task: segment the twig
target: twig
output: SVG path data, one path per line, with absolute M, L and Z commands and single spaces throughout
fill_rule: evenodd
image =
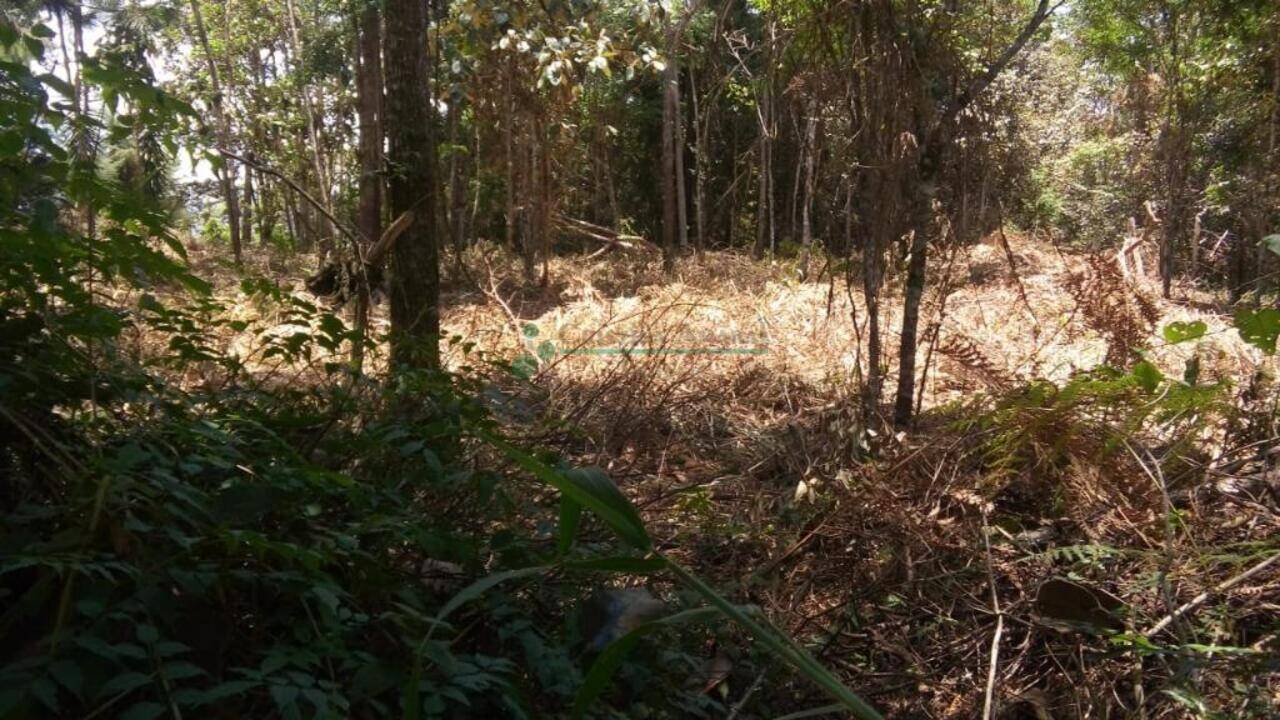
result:
M 985 512 L 983 515 L 983 537 L 986 565 L 989 579 L 992 607 L 996 617 L 996 626 L 992 639 L 990 653 L 989 668 L 984 698 L 983 715 L 983 720 L 991 720 L 995 715 L 995 689 L 999 659 L 999 648 L 1004 626 L 1004 615 L 999 604 L 994 567 L 989 539 L 989 528 Z
M 1173 607 L 1174 593 L 1169 577 L 1175 561 L 1173 545 L 1176 531 L 1174 524 L 1174 507 L 1158 461 L 1144 448 L 1150 462 L 1150 466 L 1142 459 L 1128 441 L 1124 440 L 1124 445 L 1139 466 L 1155 485 L 1161 496 L 1164 519 L 1163 558 L 1162 565 L 1157 574 L 1157 578 L 1165 608 Z M 1181 616 L 1171 613 L 1169 619 L 1170 623 Z
M 517 340 L 521 340 L 523 336 L 523 330 L 520 320 L 499 292 L 493 269 L 488 257 L 482 255 L 488 276 L 489 290 L 481 289 L 486 295 L 497 302 L 509 319 L 512 327 L 516 334 Z
M 729 713 L 726 717 L 726 720 L 735 720 L 751 697 L 764 680 L 765 672 L 761 671 L 756 677 L 752 684 L 747 688 L 742 697 L 731 709 Z
M 1150 637 L 1162 631 L 1175 621 L 1198 608 L 1214 595 L 1224 592 L 1249 579 L 1263 572 L 1280 560 L 1280 552 L 1274 554 L 1243 572 L 1226 580 L 1211 588 L 1202 592 L 1191 600 L 1172 611 L 1144 633 L 1145 637 Z

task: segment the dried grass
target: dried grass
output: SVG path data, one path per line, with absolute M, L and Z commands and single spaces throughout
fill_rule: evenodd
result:
M 859 293 L 839 280 L 798 282 L 792 266 L 759 264 L 736 254 L 715 253 L 682 261 L 675 277 L 665 279 L 655 259 L 624 255 L 550 260 L 547 287 L 525 287 L 517 259 L 493 248 L 477 248 L 464 261 L 478 283 L 456 278 L 447 287 L 444 326 L 493 356 L 512 359 L 550 341 L 556 349 L 527 381 L 496 373 L 494 385 L 533 409 L 511 429 L 556 445 L 581 462 L 604 464 L 640 507 L 660 545 L 767 610 L 893 717 L 969 718 L 980 713 L 987 652 L 994 623 L 982 549 L 983 528 L 996 516 L 991 538 L 999 605 L 1008 619 L 997 681 L 1006 717 L 1132 717 L 1138 689 L 1168 683 L 1173 674 L 1164 661 L 1139 662 L 1095 638 L 1047 629 L 1035 621 L 1034 600 L 1040 582 L 1070 565 L 1046 549 L 1080 545 L 1117 547 L 1117 554 L 1076 568 L 1087 579 L 1125 599 L 1138 619 L 1157 618 L 1168 608 L 1150 583 L 1166 544 L 1160 495 L 1134 458 L 1101 451 L 1101 441 L 1078 428 L 1040 428 L 1044 444 L 1071 437 L 1067 462 L 1050 474 L 1028 464 L 1016 478 L 994 478 L 984 463 L 981 434 L 931 422 L 908 436 L 888 437 L 862 426 L 855 393 L 860 343 L 850 317 L 865 317 Z M 1137 350 L 1172 372 L 1198 352 L 1203 382 L 1252 376 L 1263 359 L 1238 338 L 1204 295 L 1185 287 L 1181 304 L 1155 300 L 1150 287 L 1132 287 L 1098 259 L 1067 255 L 1026 237 L 990 238 L 965 253 L 969 281 L 949 295 L 936 349 L 940 359 L 924 387 L 925 409 L 971 400 L 976 392 L 1002 393 L 1037 377 L 1060 383 L 1105 361 L 1128 365 Z M 1178 547 L 1188 551 L 1168 572 L 1182 601 L 1232 573 L 1233 565 L 1201 560 L 1191 546 L 1238 547 L 1275 540 L 1280 524 L 1274 500 L 1249 500 L 1272 510 L 1245 513 L 1204 484 L 1184 484 L 1191 502 Z M 1261 579 L 1232 591 L 1230 623 L 1267 650 L 1279 651 L 1264 608 L 1280 603 L 1276 580 Z M 1210 331 L 1197 347 L 1164 345 L 1156 329 L 1174 320 L 1206 322 Z M 1200 675 L 1205 691 L 1231 697 L 1225 667 L 1239 658 L 1211 656 Z M 698 354 L 693 349 L 756 348 L 760 354 Z M 882 326 L 895 328 L 898 297 L 890 296 Z M 1168 699 L 1154 704 L 1153 718 L 1177 716 Z M 896 367 L 896 337 L 885 337 L 887 367 Z M 591 348 L 649 349 L 647 353 L 585 354 Z M 261 325 L 272 323 L 264 309 L 239 309 Z M 1276 693 L 1275 674 L 1256 679 L 1261 692 Z M 1049 546 L 1022 541 L 1032 531 L 1049 533 Z M 930 296 L 924 317 L 934 317 L 941 298 Z M 1192 459 L 1190 476 L 1203 476 L 1203 459 Z M 380 307 L 374 328 L 386 328 Z M 229 282 L 218 291 L 234 298 Z

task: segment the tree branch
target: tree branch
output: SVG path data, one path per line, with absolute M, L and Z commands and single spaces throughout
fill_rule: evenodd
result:
M 1061 0 L 1050 8 L 1050 0 L 1040 0 L 1036 10 L 1016 38 L 987 69 L 970 83 L 940 117 L 936 127 L 942 128 L 949 124 L 961 112 L 986 90 L 1024 48 L 1048 17 L 1052 15 L 1064 4 L 1065 0 Z
M 345 236 L 352 241 L 358 255 L 361 253 L 362 239 L 358 233 L 344 226 L 329 210 L 294 181 L 278 170 L 219 147 L 218 152 L 225 156 L 270 175 L 280 180 L 320 212 Z

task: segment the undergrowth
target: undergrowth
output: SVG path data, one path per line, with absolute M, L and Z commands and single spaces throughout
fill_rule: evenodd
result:
M 0 156 L 0 633 L 0 718 L 306 717 L 582 717 L 588 715 L 679 717 L 724 715 L 723 672 L 707 667 L 706 646 L 734 653 L 739 669 L 789 666 L 859 718 L 880 716 L 752 607 L 737 605 L 657 549 L 633 507 L 604 472 L 562 464 L 555 452 L 511 443 L 489 410 L 504 392 L 491 381 L 515 369 L 477 356 L 460 336 L 447 340 L 465 360 L 450 372 L 397 368 L 377 379 L 354 368 L 341 353 L 361 338 L 336 315 L 259 278 L 244 279 L 241 291 L 278 323 L 242 353 L 223 350 L 221 336 L 257 330 L 216 300 L 187 268 L 168 213 L 99 173 L 93 159 L 67 150 L 78 134 L 149 132 L 171 139 L 173 123 L 193 118 L 193 110 L 108 53 L 86 61 L 85 78 L 111 105 L 129 108 L 99 122 L 50 97 L 75 92 L 65 82 L 30 70 L 52 32 L 40 25 L 20 29 L 3 17 L 0 29 L 0 137 L 10 151 Z M 257 362 L 268 359 L 300 373 L 256 373 Z

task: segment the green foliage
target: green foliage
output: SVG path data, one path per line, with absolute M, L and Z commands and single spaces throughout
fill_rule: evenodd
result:
M 1280 311 L 1273 308 L 1264 308 L 1256 310 L 1246 309 L 1238 311 L 1234 317 L 1234 323 L 1241 336 L 1245 341 L 1269 354 L 1274 354 L 1277 346 L 1277 339 L 1280 335 Z
M 1162 333 L 1163 338 L 1170 344 L 1178 344 L 1198 339 L 1204 336 L 1208 329 L 1206 324 L 1202 321 L 1195 321 L 1189 322 L 1175 321 L 1164 327 Z
M 1167 377 L 1153 362 L 1143 360 L 1126 373 L 1106 366 L 1079 374 L 1061 386 L 1043 380 L 1031 383 L 1019 392 L 1004 397 L 962 421 L 962 425 L 987 431 L 984 453 L 993 492 L 999 492 L 1031 469 L 1039 482 L 1057 480 L 1078 460 L 1099 465 L 1125 451 L 1125 443 L 1160 425 L 1163 437 L 1171 438 L 1175 444 L 1190 443 L 1205 426 L 1231 414 L 1225 396 L 1226 384 L 1197 384 L 1190 374 L 1181 381 Z
M 70 119 L 47 91 L 66 91 L 57 78 L 33 76 L 25 64 L 5 61 L 0 86 L 6 153 L 0 160 L 0 244 L 0 434 L 4 483 L 0 495 L 0 639 L 0 717 L 151 717 L 220 715 L 252 717 L 548 717 L 571 706 L 578 717 L 601 700 L 611 681 L 639 672 L 677 689 L 647 700 L 655 717 L 724 709 L 676 681 L 695 662 L 679 645 L 701 646 L 696 635 L 670 639 L 663 652 L 683 662 L 652 665 L 639 636 L 688 618 L 727 617 L 863 717 L 879 717 L 795 644 L 656 551 L 639 514 L 602 470 L 560 466 L 503 438 L 482 402 L 484 381 L 476 376 L 401 372 L 382 385 L 334 360 L 357 337 L 341 319 L 261 278 L 246 278 L 240 290 L 290 330 L 262 333 L 252 357 L 312 369 L 315 381 L 284 386 L 246 371 L 246 359 L 222 352 L 215 333 L 251 329 L 228 314 L 181 263 L 182 251 L 158 205 L 64 150 Z M 608 647 L 584 675 L 578 631 L 559 622 L 603 577 L 669 572 L 709 606 L 673 614 Z M 127 108 L 168 146 L 175 122 L 190 110 L 153 89 L 147 75 L 128 63 L 101 62 L 83 78 L 109 103 Z M 0 42 L 39 54 L 48 31 L 0 24 Z M 104 306 L 93 289 L 103 282 L 135 291 L 136 304 Z M 618 542 L 593 536 L 584 511 L 603 522 Z M 164 344 L 139 353 L 124 340 L 143 334 Z M 515 462 L 516 472 L 501 472 L 502 458 Z M 96 213 L 96 228 L 83 223 L 84 213 Z

